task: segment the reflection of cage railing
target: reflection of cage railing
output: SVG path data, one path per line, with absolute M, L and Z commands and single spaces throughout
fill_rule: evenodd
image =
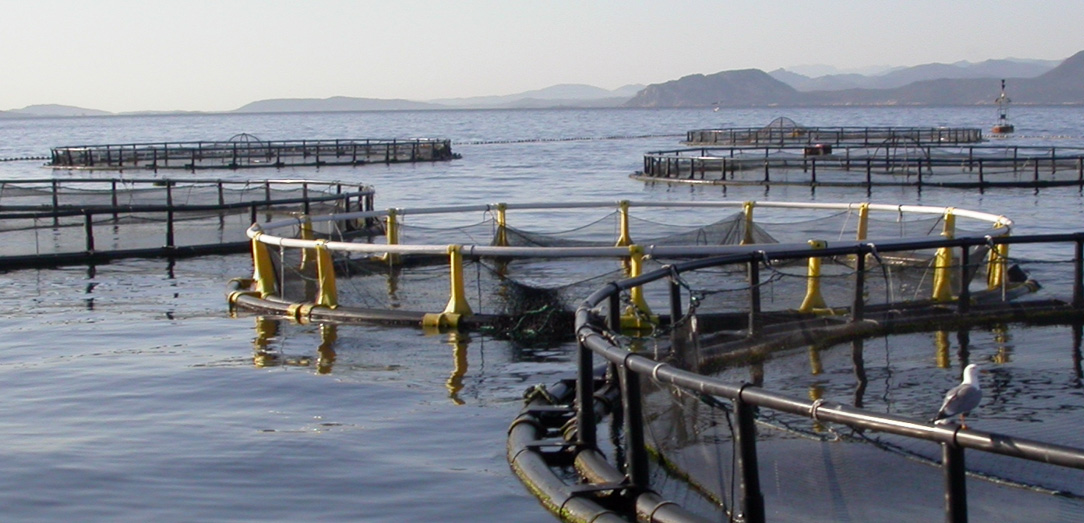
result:
M 757 419 L 785 414 L 812 420 L 819 427 L 835 423 L 861 431 L 872 431 L 941 444 L 946 518 L 951 521 L 967 520 L 965 449 L 1084 471 L 1084 449 L 946 425 L 936 425 L 895 414 L 881 414 L 813 397 L 798 398 L 762 389 L 755 383 L 736 383 L 713 376 L 720 363 L 757 366 L 773 351 L 802 346 L 823 347 L 849 340 L 910 330 L 943 329 L 996 321 L 1079 322 L 1084 305 L 1084 233 L 1053 235 L 891 241 L 809 249 L 770 245 L 760 251 L 682 262 L 599 288 L 577 309 L 578 371 L 575 383 L 563 382 L 550 391 L 531 395 L 529 406 L 510 428 L 508 457 L 515 470 L 549 506 L 569 519 L 586 518 L 606 510 L 635 511 L 640 518 L 663 521 L 695 521 L 699 518 L 659 497 L 652 489 L 649 461 L 653 453 L 664 468 L 673 457 L 646 442 L 643 387 L 669 390 L 674 396 L 709 405 L 724 415 L 712 419 L 712 425 L 720 421 L 733 449 L 733 498 L 712 503 L 732 518 L 743 521 L 765 521 L 766 511 L 758 470 Z M 1011 244 L 1038 244 L 1048 251 L 1068 244 L 1072 250 L 1071 299 L 1005 304 L 1003 292 L 984 300 L 964 286 L 951 309 L 935 302 L 868 307 L 865 270 L 856 270 L 851 279 L 852 304 L 845 310 L 823 317 L 765 315 L 759 308 L 761 288 L 756 277 L 758 269 L 790 259 L 852 257 L 860 269 L 867 257 L 894 251 L 931 248 L 957 250 L 960 262 L 954 268 L 964 281 L 973 269 L 968 254 L 979 244 L 988 244 L 994 254 Z M 698 311 L 698 298 L 685 283 L 695 272 L 716 271 L 727 265 L 748 273 L 746 317 L 736 324 L 707 326 Z M 660 284 L 669 296 L 669 318 L 656 333 L 670 341 L 655 339 L 651 351 L 641 349 L 652 342 L 628 337 L 622 306 L 634 290 Z M 598 435 L 599 416 L 620 404 L 614 438 L 616 465 L 599 453 L 604 442 Z M 573 458 L 585 478 L 574 486 L 565 485 L 550 469 Z M 602 375 L 593 364 L 600 355 L 611 370 Z M 860 350 L 854 365 L 861 365 Z
M 6 245 L 0 266 L 6 269 L 74 263 L 96 263 L 125 257 L 176 256 L 244 251 L 249 243 L 244 231 L 253 223 L 292 214 L 345 212 L 372 209 L 374 191 L 366 186 L 350 186 L 342 183 L 300 180 L 269 180 L 257 182 L 237 182 L 217 180 L 121 179 L 52 179 L 0 181 L 0 240 Z
M 637 202 L 604 203 L 580 203 L 480 205 L 413 210 L 397 209 L 323 217 L 302 216 L 253 226 L 248 233 L 253 240 L 254 278 L 234 281 L 230 302 L 243 308 L 278 313 L 306 320 L 385 323 L 470 328 L 512 320 L 525 309 L 560 307 L 559 298 L 544 298 L 540 294 L 561 293 L 546 281 L 568 279 L 583 286 L 619 271 L 634 275 L 661 261 L 735 253 L 758 252 L 775 239 L 769 231 L 790 234 L 789 245 L 805 250 L 811 237 L 819 241 L 838 236 L 843 245 L 866 241 L 875 229 L 882 238 L 954 237 L 958 220 L 966 220 L 984 236 L 1007 234 L 1012 221 L 1000 216 L 944 207 L 856 204 L 805 204 L 778 202 Z M 908 265 L 917 270 L 924 299 L 951 300 L 978 270 L 969 272 L 965 281 L 950 273 L 955 264 L 951 255 L 928 250 L 904 252 L 895 259 L 887 253 L 870 263 L 901 274 Z M 509 213 L 544 213 L 552 223 L 557 210 L 608 211 L 617 209 L 609 238 L 585 228 L 578 231 L 592 241 L 583 241 L 556 233 L 528 235 L 510 225 Z M 801 283 L 802 289 L 788 293 L 804 300 L 780 304 L 783 309 L 804 313 L 827 308 L 832 299 L 824 299 L 819 282 L 838 275 L 835 270 L 850 272 L 866 258 L 839 258 L 832 269 L 813 268 L 791 275 L 781 267 L 771 267 L 780 278 Z M 479 212 L 494 216 L 488 227 L 475 227 L 461 235 L 469 241 L 450 243 L 458 234 L 446 229 L 411 232 L 443 243 L 408 243 L 402 240 L 405 219 L 432 217 L 441 220 Z M 679 229 L 663 224 L 669 235 L 652 237 L 646 229 L 649 220 L 634 221 L 631 208 L 643 213 L 654 211 L 671 218 L 682 212 L 695 217 L 729 208 L 737 210 L 710 232 L 705 225 Z M 315 230 L 333 238 L 342 220 L 383 219 L 386 244 L 311 239 Z M 657 296 L 634 294 L 627 322 L 639 322 L 650 311 Z M 880 214 L 898 219 L 902 234 L 889 236 L 874 217 Z M 782 224 L 757 219 L 772 211 L 807 220 Z M 990 285 L 997 286 L 1004 267 L 995 255 L 990 263 Z M 989 246 L 982 244 L 969 251 L 972 269 Z M 417 303 L 402 299 L 413 287 L 426 287 Z M 432 260 L 447 264 L 446 278 L 432 270 Z M 902 225 L 906 216 L 923 225 L 909 230 Z M 824 223 L 813 220 L 819 213 L 829 216 Z M 601 264 L 584 262 L 593 259 L 614 262 Z M 530 286 L 534 294 L 516 291 Z M 514 243 L 530 235 L 532 242 Z M 636 237 L 653 239 L 638 243 Z M 364 292 L 372 301 L 362 302 Z

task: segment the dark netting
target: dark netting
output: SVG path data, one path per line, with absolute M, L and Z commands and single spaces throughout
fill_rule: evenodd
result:
M 245 231 L 253 222 L 252 202 L 261 202 L 255 214 L 256 221 L 269 221 L 303 214 L 329 214 L 346 210 L 344 199 L 332 196 L 336 188 L 323 183 L 306 186 L 301 183 L 252 183 L 106 180 L 50 180 L 35 182 L 0 182 L 0 242 L 6 244 L 4 256 L 49 255 L 93 251 L 114 251 L 161 248 L 168 245 L 180 247 L 234 244 L 248 241 Z
M 710 374 L 725 381 L 753 383 L 790 396 L 836 401 L 873 411 L 931 419 L 945 391 L 959 382 L 960 367 L 968 362 L 979 363 L 991 372 L 980 379 L 985 392 L 982 404 L 969 419 L 974 428 L 1084 449 L 1080 424 L 1084 422 L 1084 408 L 1075 407 L 1081 397 L 1081 327 L 1029 327 L 999 324 L 990 327 L 908 334 L 825 347 L 807 346 L 776 352 L 766 359 L 736 362 Z M 757 445 L 761 486 L 770 520 L 919 520 L 935 518 L 942 512 L 943 485 L 940 448 L 936 443 L 853 429 L 764 409 L 757 413 Z M 712 517 L 735 507 L 737 483 L 735 457 L 733 408 L 729 401 L 644 380 L 645 437 L 656 456 L 651 477 L 652 488 L 690 509 Z M 967 455 L 967 467 L 975 481 L 968 481 L 970 514 L 979 519 L 999 519 L 997 511 L 1026 503 L 1047 519 L 1073 520 L 1084 515 L 1084 471 L 973 451 Z M 693 371 L 702 370 L 702 349 L 691 325 L 680 327 L 679 343 L 655 353 L 657 358 Z

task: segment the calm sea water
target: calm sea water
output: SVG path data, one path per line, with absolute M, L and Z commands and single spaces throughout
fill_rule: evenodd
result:
M 227 280 L 251 272 L 247 255 L 177 261 L 131 260 L 100 266 L 12 272 L 0 276 L 0 384 L 0 504 L 4 521 L 157 521 L 302 520 L 433 521 L 552 521 L 510 472 L 504 457 L 505 429 L 518 411 L 523 390 L 571 371 L 570 346 L 526 349 L 477 335 L 467 340 L 425 335 L 418 330 L 363 327 L 324 328 L 230 316 L 223 296 Z M 989 127 L 994 115 L 990 108 L 883 108 L 779 109 L 717 112 L 697 110 L 545 110 L 256 115 L 220 115 L 0 120 L 0 158 L 46 154 L 53 145 L 226 139 L 242 131 L 266 139 L 439 137 L 452 139 L 463 158 L 449 163 L 268 171 L 201 173 L 201 177 L 306 178 L 374 184 L 378 207 L 411 207 L 507 201 L 748 199 L 827 202 L 860 201 L 958 206 L 1003 214 L 1016 220 L 1018 233 L 1080 230 L 1084 199 L 1076 188 L 1050 190 L 1008 189 L 977 194 L 955 190 L 874 189 L 872 195 L 847 189 L 678 187 L 647 186 L 626 177 L 641 165 L 644 151 L 675 148 L 686 129 L 762 125 L 781 115 L 807 125 Z M 1017 135 L 1005 143 L 1084 145 L 1084 108 L 1015 108 Z M 0 180 L 73 175 L 40 168 L 40 162 L 2 162 Z

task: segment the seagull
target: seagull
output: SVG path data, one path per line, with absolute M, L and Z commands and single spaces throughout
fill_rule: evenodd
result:
M 981 400 L 982 394 L 978 378 L 980 371 L 979 366 L 975 364 L 968 364 L 964 370 L 962 383 L 948 391 L 937 415 L 931 422 L 940 425 L 950 423 L 950 418 L 959 415 L 961 423 L 961 427 L 966 429 L 964 422 L 965 415 L 978 406 Z

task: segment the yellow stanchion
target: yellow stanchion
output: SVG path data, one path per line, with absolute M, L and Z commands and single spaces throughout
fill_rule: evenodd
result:
M 954 259 L 952 249 L 947 247 L 937 249 L 934 259 L 933 287 L 931 300 L 938 302 L 952 301 L 953 297 L 953 291 L 951 283 L 951 276 Z M 948 239 L 953 239 L 955 234 L 955 216 L 953 208 L 948 208 L 944 215 L 944 225 L 941 237 Z
M 856 229 L 856 241 L 861 242 L 866 240 L 868 235 L 869 202 L 858 205 L 858 223 Z M 853 264 L 857 267 L 858 253 L 850 257 Z
M 422 326 L 429 329 L 457 328 L 461 318 L 469 316 L 473 314 L 465 295 L 462 249 L 460 245 L 450 245 L 448 250 L 450 269 L 450 299 L 443 313 L 432 313 L 423 315 Z
M 388 209 L 386 219 L 386 225 L 385 232 L 387 245 L 399 245 L 399 226 L 397 216 L 397 211 L 394 209 Z M 383 255 L 382 259 L 390 265 L 398 264 L 400 258 L 398 253 L 387 252 Z
M 300 216 L 299 233 L 299 238 L 303 240 L 314 240 L 311 217 L 307 215 Z M 316 257 L 315 249 L 309 248 L 303 248 L 301 262 L 299 266 L 299 270 L 304 272 Z
M 867 202 L 859 205 L 858 212 L 858 220 L 856 236 L 856 241 L 862 241 L 866 240 L 868 233 L 869 203 Z
M 629 291 L 630 304 L 621 318 L 621 329 L 649 330 L 658 324 L 658 317 L 652 313 L 643 295 L 642 287 L 633 287 Z M 641 246 L 629 244 L 628 271 L 630 278 L 636 277 L 642 274 L 643 262 L 643 250 Z
M 318 240 L 315 245 L 315 249 L 317 261 L 317 273 L 318 287 L 316 305 L 333 309 L 337 307 L 337 292 L 333 262 L 330 252 L 326 246 L 326 240 Z
M 817 309 L 826 309 L 827 305 L 821 292 L 821 259 L 818 257 L 808 257 L 807 280 L 807 291 L 802 303 L 797 311 L 804 313 L 808 313 L 813 312 Z M 826 241 L 818 240 L 809 240 L 808 243 L 812 249 L 824 249 L 827 245 Z
M 988 290 L 995 290 L 1001 288 L 1006 282 L 1007 261 L 1009 250 L 1009 244 L 999 244 L 991 247 L 988 257 L 987 270 L 987 286 Z M 1003 228 L 1004 224 L 998 223 L 994 228 Z
M 753 233 L 754 229 L 753 212 L 755 205 L 755 201 L 746 201 L 743 205 L 744 224 L 743 237 L 740 243 L 742 245 L 749 245 L 754 243 Z
M 493 245 L 503 247 L 508 246 L 506 223 L 506 204 L 502 203 L 496 205 L 496 220 L 497 226 L 496 235 L 494 239 Z
M 258 240 L 262 233 L 256 235 L 252 240 L 252 250 L 254 270 L 253 279 L 257 285 L 255 289 L 259 294 L 259 298 L 266 298 L 275 294 L 276 282 L 271 256 L 267 245 Z
M 627 247 L 633 244 L 630 234 L 629 213 L 629 208 L 630 204 L 628 200 L 623 200 L 619 202 L 620 227 L 619 236 L 615 246 L 620 247 Z

